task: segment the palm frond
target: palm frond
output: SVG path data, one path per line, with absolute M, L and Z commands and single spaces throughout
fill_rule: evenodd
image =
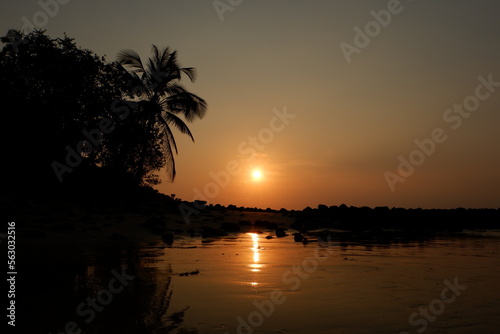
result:
M 167 124 L 172 125 L 180 131 L 180 132 L 189 136 L 193 142 L 195 141 L 193 136 L 190 130 L 185 122 L 180 118 L 174 114 L 170 112 L 165 112 L 164 116 L 161 118 L 165 120 Z
M 156 62 L 151 58 L 148 59 L 147 72 L 147 80 L 151 87 L 154 87 L 159 85 L 161 75 Z
M 117 54 L 117 60 L 120 64 L 129 66 L 133 71 L 138 72 L 145 72 L 145 70 L 141 59 L 138 53 L 133 50 L 127 49 L 128 50 L 123 50 Z
M 174 149 L 176 154 L 178 154 L 178 151 L 175 139 L 171 130 L 166 121 L 163 117 L 160 117 L 160 123 L 163 125 L 161 130 L 164 134 L 166 138 L 166 142 L 164 146 L 165 151 L 165 157 L 167 170 L 167 174 L 168 178 L 172 181 L 174 180 L 176 175 L 176 171 L 175 160 L 172 148 Z
M 157 64 L 159 68 L 164 69 L 170 56 L 170 51 L 168 47 L 159 48 L 155 45 L 152 45 L 153 61 Z
M 165 146 L 166 151 L 165 157 L 167 178 L 171 181 L 172 181 L 172 183 L 175 178 L 176 174 L 176 166 L 174 157 L 170 143 L 167 143 Z
M 163 89 L 162 95 L 166 98 L 161 102 L 164 103 L 173 96 L 180 94 L 186 93 L 187 91 L 184 87 L 183 85 L 176 81 L 172 81 L 174 82 L 168 82 L 162 87 Z
M 182 68 L 180 69 L 182 73 L 186 74 L 189 78 L 191 82 L 194 82 L 196 80 L 197 74 L 196 69 L 192 67 L 187 67 L 189 68 Z
M 168 55 L 168 59 L 166 59 L 165 64 L 165 68 L 168 68 L 170 72 L 170 81 L 173 80 L 180 80 L 180 67 L 177 60 L 177 51 L 175 50 Z
M 170 96 L 165 99 L 165 103 L 168 110 L 171 110 L 176 113 L 182 112 L 187 121 L 191 122 L 196 118 L 202 118 L 205 116 L 207 108 L 207 104 L 205 100 L 192 93 L 186 91 L 182 91 L 178 93 Z

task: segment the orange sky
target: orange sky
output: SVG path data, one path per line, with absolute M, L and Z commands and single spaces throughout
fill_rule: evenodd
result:
M 164 182 L 158 190 L 188 200 L 208 198 L 209 202 L 251 207 L 300 209 L 321 203 L 331 205 L 426 207 L 500 207 L 500 109 L 500 88 L 493 83 L 500 82 L 499 3 L 492 1 L 367 1 L 246 1 L 225 11 L 215 9 L 212 1 L 106 1 L 72 1 L 58 8 L 43 26 L 52 37 L 61 36 L 64 31 L 80 45 L 112 60 L 121 49 L 131 48 L 147 58 L 152 43 L 178 49 L 181 65 L 197 67 L 198 81 L 187 86 L 209 103 L 207 117 L 190 125 L 196 144 L 178 134 L 177 178 L 173 184 Z M 23 17 L 32 20 L 43 9 L 34 1 L 29 3 L 1 3 L 1 27 L 4 34 L 10 28 L 22 28 Z M 428 142 L 437 128 L 447 140 L 435 144 L 431 154 L 419 153 L 415 140 Z M 398 169 L 400 157 L 418 164 L 404 182 Z M 253 182 L 250 171 L 258 166 L 262 173 L 262 181 Z M 453 111 L 454 104 L 465 104 L 471 110 Z M 392 185 L 387 180 L 387 172 L 397 179 Z M 355 51 L 346 56 L 345 44 Z M 286 111 L 290 118 L 278 118 Z M 361 36 L 359 30 L 371 35 Z

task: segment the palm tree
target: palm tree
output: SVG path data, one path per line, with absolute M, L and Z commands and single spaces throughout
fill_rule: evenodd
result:
M 154 146 L 157 154 L 158 144 L 163 155 L 163 162 L 167 169 L 167 176 L 170 181 L 175 180 L 176 172 L 174 154 L 178 153 L 176 142 L 172 130 L 174 128 L 187 135 L 194 141 L 194 137 L 182 117 L 189 123 L 197 118 L 203 118 L 206 112 L 207 104 L 203 99 L 191 93 L 180 83 L 182 74 L 186 75 L 193 83 L 196 78 L 196 70 L 191 67 L 180 67 L 175 50 L 171 52 L 168 48 L 159 49 L 156 45 L 152 45 L 152 55 L 145 66 L 138 54 L 132 50 L 124 50 L 119 53 L 117 59 L 120 64 L 131 74 L 134 87 L 130 93 L 130 97 L 138 104 L 135 112 L 139 113 L 138 118 L 147 134 L 153 134 L 154 143 L 149 142 L 148 144 Z M 149 171 L 145 165 L 147 148 L 144 147 L 139 161 L 134 162 L 138 165 L 134 176 L 138 181 L 144 181 Z

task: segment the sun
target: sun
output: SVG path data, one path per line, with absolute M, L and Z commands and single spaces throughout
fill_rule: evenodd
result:
M 262 180 L 263 175 L 261 171 L 257 169 L 252 171 L 252 177 L 254 181 L 258 181 Z

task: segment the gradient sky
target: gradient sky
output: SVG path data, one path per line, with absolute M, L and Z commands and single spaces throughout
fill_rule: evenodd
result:
M 500 2 L 490 0 L 472 1 L 449 0 L 445 1 L 404 0 L 397 7 L 394 1 L 274 0 L 232 0 L 233 6 L 219 16 L 211 0 L 203 1 L 186 0 L 122 1 L 70 0 L 43 26 L 51 37 L 61 37 L 65 31 L 79 46 L 90 49 L 112 61 L 121 49 L 135 49 L 144 59 L 149 56 L 151 43 L 178 50 L 180 65 L 196 67 L 199 79 L 188 88 L 209 103 L 208 116 L 191 124 L 196 144 L 178 134 L 177 178 L 174 183 L 163 182 L 158 189 L 186 200 L 203 199 L 226 205 L 298 209 L 319 204 L 336 205 L 442 208 L 465 207 L 500 207 L 500 87 L 478 90 L 482 95 L 489 94 L 469 116 L 458 126 L 458 114 L 446 113 L 454 104 L 473 103 L 479 75 L 500 83 Z M 2 35 L 10 28 L 21 29 L 24 19 L 44 18 L 38 1 L 9 1 L 0 3 L 0 26 Z M 421 164 L 402 182 L 395 182 L 392 192 L 384 174 L 388 171 L 398 176 L 399 156 L 409 159 L 411 154 Z M 348 64 L 340 46 L 342 42 L 355 46 L 355 27 L 365 30 L 366 23 L 372 30 L 369 45 L 358 48 Z M 428 139 L 437 127 L 443 130 L 446 142 L 436 144 L 435 151 L 421 160 L 414 141 Z M 372 11 L 386 10 L 389 5 L 394 12 L 385 27 L 373 23 Z M 275 112 L 285 110 L 294 117 L 284 126 L 273 120 L 274 132 L 268 131 Z M 259 183 L 251 179 L 251 169 L 261 167 L 263 178 Z M 223 179 L 228 164 L 238 164 L 240 170 Z M 255 151 L 250 153 L 250 137 L 256 137 Z M 215 183 L 210 173 L 220 175 L 221 186 Z

